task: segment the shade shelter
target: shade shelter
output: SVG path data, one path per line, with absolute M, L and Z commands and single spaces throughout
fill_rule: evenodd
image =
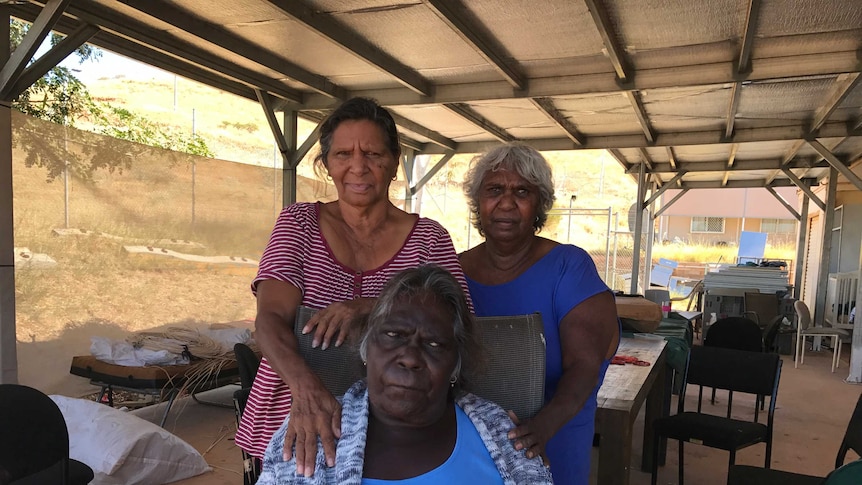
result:
M 795 186 L 804 194 L 801 213 L 784 203 L 794 217 L 804 222 L 811 202 L 825 212 L 822 253 L 813 255 L 828 263 L 830 230 L 839 180 L 861 190 L 862 180 L 850 168 L 862 157 L 862 92 L 859 53 L 862 48 L 862 9 L 857 1 L 801 0 L 747 0 L 630 2 L 623 0 L 540 0 L 418 1 L 242 0 L 226 3 L 215 0 L 62 0 L 34 1 L 0 0 L 0 191 L 0 382 L 16 382 L 10 103 L 17 94 L 85 42 L 258 102 L 265 112 L 284 163 L 284 204 L 295 200 L 296 166 L 314 142 L 297 139 L 297 117 L 318 121 L 343 99 L 357 95 L 373 97 L 393 111 L 404 136 L 403 168 L 408 180 L 408 201 L 456 153 L 476 153 L 500 141 L 523 140 L 541 150 L 606 149 L 638 183 L 635 233 L 662 210 L 646 211 L 666 189 L 764 187 L 777 197 L 774 187 Z M 21 46 L 9 55 L 7 26 L 9 16 L 34 23 Z M 32 63 L 28 63 L 51 30 L 67 34 L 66 40 Z M 424 174 L 413 174 L 416 154 L 436 155 L 436 163 Z M 798 267 L 804 256 L 805 224 L 800 224 Z M 826 294 L 817 293 L 814 315 L 823 315 Z M 828 182 L 825 197 L 817 196 L 811 187 Z M 631 288 L 637 288 L 638 263 L 635 257 Z M 821 271 L 817 288 L 825 288 L 827 272 Z M 862 332 L 857 332 L 855 347 L 862 348 Z M 641 253 L 640 238 L 635 238 L 635 254 Z

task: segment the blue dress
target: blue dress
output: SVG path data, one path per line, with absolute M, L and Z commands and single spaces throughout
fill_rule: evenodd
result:
M 572 245 L 558 245 L 514 280 L 503 284 L 490 286 L 481 284 L 467 277 L 467 281 L 477 316 L 496 316 L 515 315 L 540 312 L 542 316 L 546 342 L 545 402 L 549 401 L 556 393 L 557 385 L 562 375 L 562 351 L 559 329 L 560 321 L 571 310 L 586 299 L 609 289 L 598 275 L 594 262 L 584 250 Z M 601 368 L 598 383 L 582 409 L 575 417 L 562 427 L 546 446 L 546 452 L 551 464 L 551 470 L 555 484 L 567 484 L 586 485 L 589 480 L 590 461 L 598 390 L 603 380 L 609 361 L 605 360 Z

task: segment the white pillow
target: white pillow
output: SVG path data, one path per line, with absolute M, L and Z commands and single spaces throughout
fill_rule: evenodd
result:
M 141 418 L 93 401 L 72 398 L 56 395 L 50 395 L 65 417 L 70 437 L 70 457 L 89 465 L 95 473 L 92 485 L 148 485 L 168 483 L 194 476 L 211 470 L 205 460 L 192 446 L 166 430 Z

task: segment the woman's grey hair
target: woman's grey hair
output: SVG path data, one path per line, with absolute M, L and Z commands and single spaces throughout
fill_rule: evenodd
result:
M 342 122 L 350 120 L 368 120 L 373 122 L 380 128 L 384 135 L 386 145 L 396 161 L 396 165 L 401 153 L 401 146 L 396 124 L 390 112 L 378 104 L 376 100 L 370 98 L 354 97 L 344 102 L 329 115 L 321 124 L 318 143 L 321 149 L 314 159 L 315 172 L 319 174 L 326 174 L 327 159 L 332 145 L 332 137 L 337 128 Z
M 473 158 L 470 168 L 462 185 L 470 207 L 473 225 L 483 237 L 484 233 L 479 216 L 479 202 L 481 187 L 487 174 L 492 171 L 505 170 L 514 172 L 531 184 L 537 187 L 539 192 L 539 200 L 538 213 L 533 225 L 535 233 L 540 231 L 546 222 L 548 212 L 553 206 L 555 200 L 553 175 L 549 164 L 539 151 L 523 143 L 511 142 L 496 147 Z
M 370 335 L 374 333 L 377 327 L 388 319 L 397 301 L 427 293 L 434 294 L 451 315 L 458 359 L 453 375 L 457 380 L 454 386 L 459 390 L 468 386 L 478 370 L 483 355 L 475 322 L 468 305 L 464 290 L 450 272 L 438 265 L 428 264 L 399 272 L 387 283 L 372 310 L 367 317 L 359 342 L 359 351 L 361 359 L 366 362 Z

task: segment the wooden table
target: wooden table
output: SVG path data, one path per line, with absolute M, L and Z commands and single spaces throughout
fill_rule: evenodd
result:
M 665 339 L 639 338 L 622 338 L 617 354 L 636 357 L 651 363 L 648 367 L 629 365 L 610 365 L 598 394 L 598 407 L 596 415 L 596 432 L 600 434 L 598 473 L 598 483 L 604 485 L 629 485 L 629 472 L 631 457 L 633 424 L 642 405 L 646 400 L 646 415 L 644 424 L 642 470 L 650 471 L 653 452 L 653 420 L 668 413 L 670 401 L 668 394 L 666 363 L 666 343 Z

